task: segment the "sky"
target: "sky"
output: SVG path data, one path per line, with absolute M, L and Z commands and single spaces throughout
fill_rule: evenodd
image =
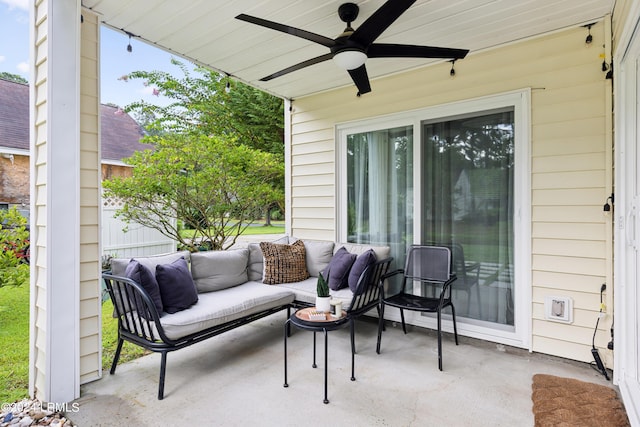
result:
M 134 38 L 131 40 L 132 52 L 126 51 L 129 40 L 126 35 L 102 26 L 101 31 L 101 103 L 105 104 L 110 103 L 123 107 L 135 101 L 143 100 L 163 106 L 169 101 L 153 94 L 153 87 L 144 85 L 140 79 L 124 81 L 118 78 L 133 71 L 166 71 L 177 77 L 183 76 L 182 71 L 176 66 L 171 64 L 172 55 L 164 51 Z M 0 71 L 19 75 L 31 82 L 29 66 L 29 0 L 0 0 Z

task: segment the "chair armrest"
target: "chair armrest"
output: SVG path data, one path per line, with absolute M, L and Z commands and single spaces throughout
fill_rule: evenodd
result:
M 450 299 L 451 297 L 451 293 L 452 285 L 457 279 L 457 275 L 455 274 L 451 274 L 451 275 L 447 281 L 442 284 L 442 290 L 439 298 L 440 300 L 441 305 L 445 299 Z
M 470 263 L 465 263 L 465 271 L 468 272 L 473 272 L 471 271 L 477 270 L 479 273 L 480 263 L 478 262 L 468 262 Z
M 404 270 L 402 269 L 398 269 L 384 275 L 381 279 L 381 283 L 388 279 L 389 278 L 399 274 L 404 274 Z
M 157 310 L 155 305 L 148 293 L 142 286 L 133 280 L 126 277 L 117 276 L 107 273 L 103 273 L 102 277 L 104 279 L 117 316 L 120 330 L 129 334 L 151 342 L 159 340 L 169 343 L 173 342 L 165 334 L 160 321 L 160 314 Z
M 403 275 L 404 273 L 404 269 L 398 269 L 387 273 L 382 276 L 378 284 L 380 291 L 379 290 L 380 298 L 383 299 L 387 298 L 387 297 L 385 289 L 385 284 L 389 278 L 393 277 L 397 275 Z
M 385 259 L 377 261 L 366 268 L 363 272 L 360 277 L 350 305 L 348 310 L 349 316 L 357 316 L 375 307 L 379 303 L 380 297 L 380 288 L 379 284 L 387 272 L 391 263 L 394 258 L 390 257 Z

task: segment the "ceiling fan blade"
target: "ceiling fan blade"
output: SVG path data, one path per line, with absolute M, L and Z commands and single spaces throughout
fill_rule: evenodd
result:
M 463 59 L 470 50 L 426 46 L 422 46 L 398 44 L 376 44 L 370 45 L 366 55 L 370 58 L 390 58 L 394 57 L 413 58 L 433 58 L 456 59 Z
M 371 92 L 371 88 L 368 76 L 365 65 L 363 65 L 357 68 L 352 70 L 348 70 L 349 73 L 353 81 L 358 89 L 358 96 L 366 93 Z
M 260 81 L 268 81 L 281 76 L 301 69 L 324 61 L 332 59 L 333 56 L 332 52 L 315 58 L 310 59 L 297 64 L 286 68 L 270 75 L 260 79 Z
M 355 41 L 366 47 L 372 43 L 417 0 L 388 0 L 356 29 L 350 37 L 350 39 Z
M 330 48 L 334 46 L 335 42 L 333 39 L 314 33 L 278 23 L 260 18 L 255 17 L 244 14 L 239 14 L 234 18 L 247 22 L 292 35 L 317 43 Z

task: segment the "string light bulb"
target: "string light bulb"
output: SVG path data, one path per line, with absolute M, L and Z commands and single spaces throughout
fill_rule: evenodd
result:
M 455 78 L 456 74 L 455 67 L 454 69 L 455 61 L 457 60 L 453 59 L 455 60 L 448 61 L 451 62 L 451 66 L 450 73 L 449 73 L 451 78 Z
M 129 42 L 126 49 L 127 49 L 127 52 L 131 53 L 132 51 L 131 39 L 132 35 L 131 33 L 127 33 L 129 37 Z
M 231 89 L 230 82 L 227 80 L 225 88 L 225 92 L 228 93 L 230 93 Z
M 590 32 L 591 28 L 594 24 L 589 24 L 585 26 L 588 30 L 588 34 L 585 40 L 585 42 L 588 46 L 589 45 L 592 43 L 593 39 L 593 37 Z

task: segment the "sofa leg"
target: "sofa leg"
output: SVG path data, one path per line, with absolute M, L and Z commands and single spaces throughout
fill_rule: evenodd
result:
M 116 350 L 110 371 L 110 374 L 114 374 L 116 370 L 117 363 L 119 359 L 124 340 L 121 338 L 119 338 Z
M 380 354 L 381 340 L 382 332 L 385 328 L 384 327 L 384 305 L 382 305 L 379 310 L 379 317 L 378 332 L 376 350 L 377 354 Z
M 165 380 L 166 364 L 167 352 L 162 352 L 161 356 L 160 377 L 159 378 L 158 400 L 162 400 L 164 396 L 164 384 Z
M 351 376 L 350 380 L 354 381 L 356 380 L 355 375 L 355 351 L 356 353 L 355 344 L 355 319 L 351 317 L 350 322 L 350 328 L 351 350 Z

